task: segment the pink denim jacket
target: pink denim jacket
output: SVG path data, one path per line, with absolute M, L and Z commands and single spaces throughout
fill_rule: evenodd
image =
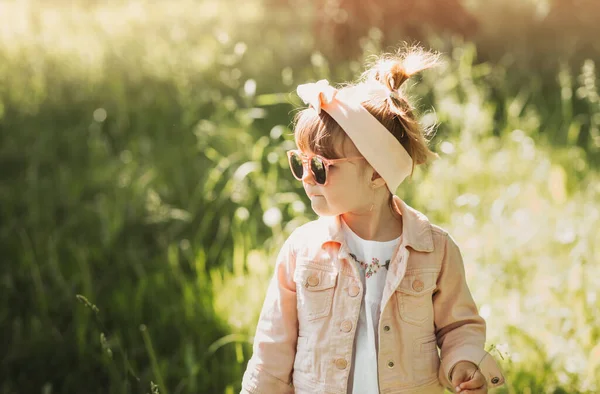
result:
M 344 241 L 339 217 L 323 217 L 297 228 L 285 242 L 278 256 L 274 274 L 269 286 L 258 324 L 253 349 L 242 383 L 242 393 L 278 394 L 305 393 L 346 394 L 356 326 L 361 306 L 361 297 L 364 291 L 357 268 L 351 262 Z M 445 231 L 431 224 L 424 215 L 405 204 L 400 198 L 394 196 L 395 210 L 403 216 L 403 241 L 395 251 L 390 264 L 383 293 L 379 326 L 378 373 L 380 393 L 442 393 L 445 386 L 453 391 L 450 376 L 453 366 L 463 360 L 479 364 L 490 388 L 504 384 L 504 377 L 495 360 L 484 350 L 485 322 L 479 315 L 466 282 L 462 258 L 458 247 Z

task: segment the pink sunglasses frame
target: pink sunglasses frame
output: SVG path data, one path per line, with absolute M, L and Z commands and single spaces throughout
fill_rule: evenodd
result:
M 293 175 L 297 180 L 301 181 L 308 167 L 313 178 L 317 184 L 324 186 L 328 185 L 329 179 L 328 174 L 330 166 L 337 163 L 356 160 L 362 160 L 366 157 L 358 156 L 346 158 L 334 159 L 327 159 L 320 155 L 316 154 L 312 154 L 306 155 L 302 151 L 298 150 L 289 150 L 285 153 L 287 153 L 288 158 L 288 162 L 291 171 Z M 319 158 L 323 163 L 325 167 L 325 183 L 321 184 L 316 181 L 316 177 L 312 169 L 309 164 L 313 157 Z M 302 158 L 303 172 L 303 176 L 299 178 L 295 174 L 292 166 L 291 159 L 292 154 L 298 154 Z

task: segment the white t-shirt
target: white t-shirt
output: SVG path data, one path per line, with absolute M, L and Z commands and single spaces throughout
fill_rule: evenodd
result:
M 393 240 L 384 242 L 367 240 L 362 239 L 352 231 L 342 219 L 342 228 L 347 246 L 351 255 L 350 261 L 358 266 L 364 290 L 360 313 L 356 331 L 352 364 L 348 385 L 348 394 L 372 394 L 379 393 L 377 360 L 378 352 L 378 327 L 380 315 L 380 306 L 390 260 L 396 247 L 401 240 L 401 236 Z

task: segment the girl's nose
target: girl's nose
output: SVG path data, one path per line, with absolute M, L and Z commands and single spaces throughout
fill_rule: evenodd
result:
M 310 171 L 308 163 L 303 163 L 303 171 L 302 182 L 310 184 L 314 184 L 315 183 L 314 178 L 311 171 Z

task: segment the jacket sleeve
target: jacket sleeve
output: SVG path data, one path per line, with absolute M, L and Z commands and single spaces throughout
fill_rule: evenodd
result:
M 269 284 L 265 300 L 260 315 L 253 344 L 253 354 L 247 365 L 242 382 L 242 394 L 250 393 L 257 394 L 293 394 L 294 390 L 291 384 L 291 378 L 296 352 L 298 329 L 296 295 L 296 286 L 293 280 L 293 275 L 295 268 L 295 255 L 289 237 L 285 242 L 278 255 L 273 276 Z
M 478 314 L 477 307 L 467 286 L 463 261 L 459 248 L 451 237 L 446 233 L 445 247 L 441 270 L 438 280 L 438 289 L 433 298 L 434 311 L 437 342 L 441 350 L 441 365 L 439 371 L 439 378 L 440 382 L 454 392 L 451 377 L 453 367 L 460 361 L 468 361 L 480 366 L 481 373 L 485 376 L 489 389 L 504 384 L 504 378 L 500 369 L 493 357 L 484 350 L 486 335 L 486 327 L 484 319 Z

